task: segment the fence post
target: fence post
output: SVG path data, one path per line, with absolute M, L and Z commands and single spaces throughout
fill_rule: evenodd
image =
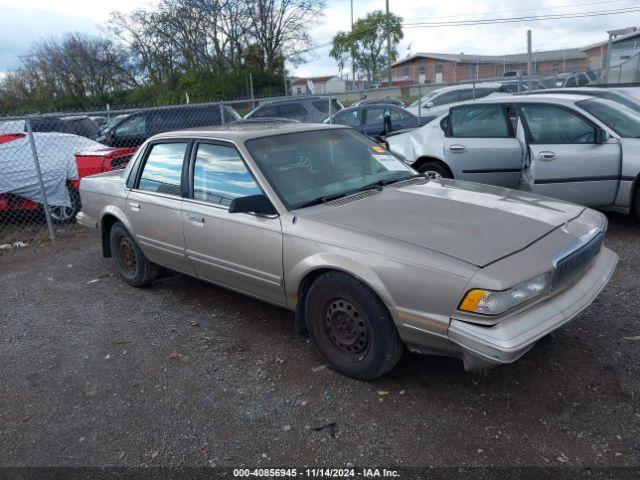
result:
M 221 124 L 225 124 L 225 116 L 224 105 L 224 101 L 221 101 L 219 104 L 221 123 Z
M 331 95 L 329 95 L 328 98 L 328 108 L 329 120 L 329 124 L 332 124 L 332 102 Z
M 41 171 L 39 159 L 37 152 L 30 119 L 28 116 L 26 122 L 27 131 L 37 175 L 39 187 L 43 198 L 43 207 L 47 223 L 50 240 L 55 244 L 55 235 L 52 222 L 46 193 Z
M 421 107 L 422 103 L 421 86 L 422 85 L 418 84 L 418 116 L 420 120 L 421 118 Z

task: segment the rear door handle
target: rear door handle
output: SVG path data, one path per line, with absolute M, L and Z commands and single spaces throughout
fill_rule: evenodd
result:
M 461 153 L 466 151 L 467 150 L 465 146 L 463 145 L 457 144 L 453 144 L 448 147 L 451 152 L 456 153 Z
M 544 160 L 550 160 L 554 158 L 555 158 L 555 153 L 550 151 L 542 151 L 538 153 L 538 158 Z
M 187 215 L 188 220 L 195 224 L 202 225 L 203 225 L 205 220 L 204 217 L 190 214 Z
M 129 202 L 129 206 L 132 210 L 137 211 L 139 211 L 140 207 L 140 204 L 136 202 Z

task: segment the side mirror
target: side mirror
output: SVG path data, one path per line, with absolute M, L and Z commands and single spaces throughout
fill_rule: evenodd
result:
M 232 201 L 229 207 L 229 213 L 253 213 L 261 215 L 274 215 L 278 213 L 266 196 L 261 194 L 262 195 L 254 195 L 236 198 Z
M 424 105 L 428 108 L 432 108 L 434 105 L 435 104 L 431 101 L 428 102 Z
M 605 143 L 608 139 L 608 137 L 607 133 L 604 129 L 597 127 L 596 130 L 596 142 L 597 144 L 601 144 Z

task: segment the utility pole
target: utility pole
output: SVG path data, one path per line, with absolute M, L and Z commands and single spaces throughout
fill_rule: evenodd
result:
M 352 45 L 351 57 L 352 61 L 352 90 L 356 90 L 356 86 L 355 67 L 355 49 Z M 351 5 L 351 35 L 353 35 L 353 0 L 351 0 L 350 7 Z
M 387 55 L 388 57 L 387 62 L 388 78 L 389 86 L 391 86 L 392 75 L 391 70 L 391 42 L 390 23 L 389 0 L 386 0 L 386 23 L 387 45 Z
M 610 83 L 610 79 L 611 57 L 612 39 L 613 35 L 611 31 L 609 32 L 608 33 L 607 52 L 606 63 L 606 83 Z
M 527 30 L 527 55 L 528 53 L 527 62 L 527 87 L 530 92 L 532 88 L 532 34 L 531 30 Z

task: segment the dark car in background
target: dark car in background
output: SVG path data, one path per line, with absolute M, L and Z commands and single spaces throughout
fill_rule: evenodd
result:
M 96 123 L 87 116 L 43 116 L 30 118 L 31 127 L 33 132 L 44 133 L 66 133 L 81 136 L 92 140 L 96 140 L 100 133 L 100 129 Z M 16 120 L 18 121 L 2 122 L 0 129 L 1 132 L 14 133 L 27 132 L 28 130 L 25 120 Z
M 578 87 L 588 85 L 597 81 L 597 75 L 592 71 L 585 72 L 565 73 L 560 73 L 540 80 L 540 83 L 543 88 L 555 88 Z
M 328 98 L 318 97 L 307 97 L 305 98 L 296 99 L 276 100 L 262 103 L 256 108 L 247 114 L 243 119 L 269 118 L 292 119 L 304 123 L 321 123 L 325 120 L 332 114 L 344 108 L 336 99 L 331 99 L 331 113 Z
M 111 147 L 133 147 L 141 145 L 145 140 L 154 135 L 170 131 L 196 127 L 219 125 L 241 119 L 236 110 L 226 105 L 222 111 L 219 104 L 208 104 L 206 105 L 187 105 L 176 107 L 166 107 L 156 108 L 124 115 L 118 120 L 109 124 L 102 131 L 97 141 Z M 221 117 L 224 111 L 224 118 Z
M 404 109 L 393 105 L 366 105 L 344 109 L 332 117 L 331 123 L 346 125 L 351 127 L 371 137 L 379 137 L 391 132 L 420 126 L 428 123 L 429 118 L 424 117 L 420 118 Z M 385 126 L 385 117 L 387 117 L 387 123 Z

